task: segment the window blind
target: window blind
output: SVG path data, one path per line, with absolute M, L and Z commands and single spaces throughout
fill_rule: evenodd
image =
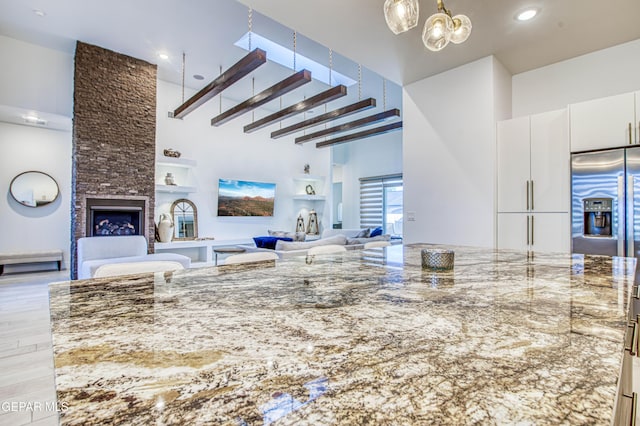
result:
M 392 186 L 402 185 L 402 175 L 390 175 L 374 177 L 360 178 L 360 228 L 367 228 L 383 227 L 384 217 L 384 187 L 387 185 L 394 185 Z

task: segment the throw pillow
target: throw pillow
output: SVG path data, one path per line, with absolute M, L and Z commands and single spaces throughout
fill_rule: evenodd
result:
M 279 237 L 292 238 L 294 242 L 295 241 L 305 241 L 306 235 L 306 233 L 302 232 L 296 232 L 278 231 L 268 230 L 268 236 Z
M 370 236 L 371 229 L 369 228 L 365 228 L 367 229 L 363 229 L 352 238 L 366 238 Z
M 375 237 L 381 235 L 382 235 L 383 232 L 382 227 L 378 227 L 372 230 L 371 231 L 369 237 Z
M 293 241 L 293 238 L 283 237 L 263 236 L 259 237 L 253 237 L 256 247 L 260 248 L 271 249 L 275 249 L 276 244 L 279 240 L 286 241 Z

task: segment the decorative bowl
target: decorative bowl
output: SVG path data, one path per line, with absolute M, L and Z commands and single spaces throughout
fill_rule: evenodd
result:
M 428 248 L 428 249 L 421 249 L 422 267 L 424 268 L 444 270 L 448 269 L 452 269 L 454 266 L 454 251 L 445 249 Z

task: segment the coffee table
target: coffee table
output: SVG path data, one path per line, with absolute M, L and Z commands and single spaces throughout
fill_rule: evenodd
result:
M 215 247 L 213 248 L 214 258 L 214 265 L 217 266 L 218 264 L 218 254 L 233 254 L 242 253 L 246 252 L 246 249 L 238 247 Z

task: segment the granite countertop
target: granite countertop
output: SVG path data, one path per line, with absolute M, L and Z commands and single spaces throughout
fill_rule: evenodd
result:
M 342 255 L 291 258 L 250 267 L 243 265 L 51 284 L 50 295 L 58 403 L 69 407 L 60 417 L 62 424 L 86 425 L 102 423 L 264 425 L 392 424 L 397 425 L 442 424 L 610 424 L 613 411 L 627 325 L 626 318 L 635 269 L 634 259 L 573 255 L 537 255 L 532 260 L 523 252 L 455 247 L 455 269 L 438 273 L 421 267 L 420 251 L 426 244 L 347 252 Z

